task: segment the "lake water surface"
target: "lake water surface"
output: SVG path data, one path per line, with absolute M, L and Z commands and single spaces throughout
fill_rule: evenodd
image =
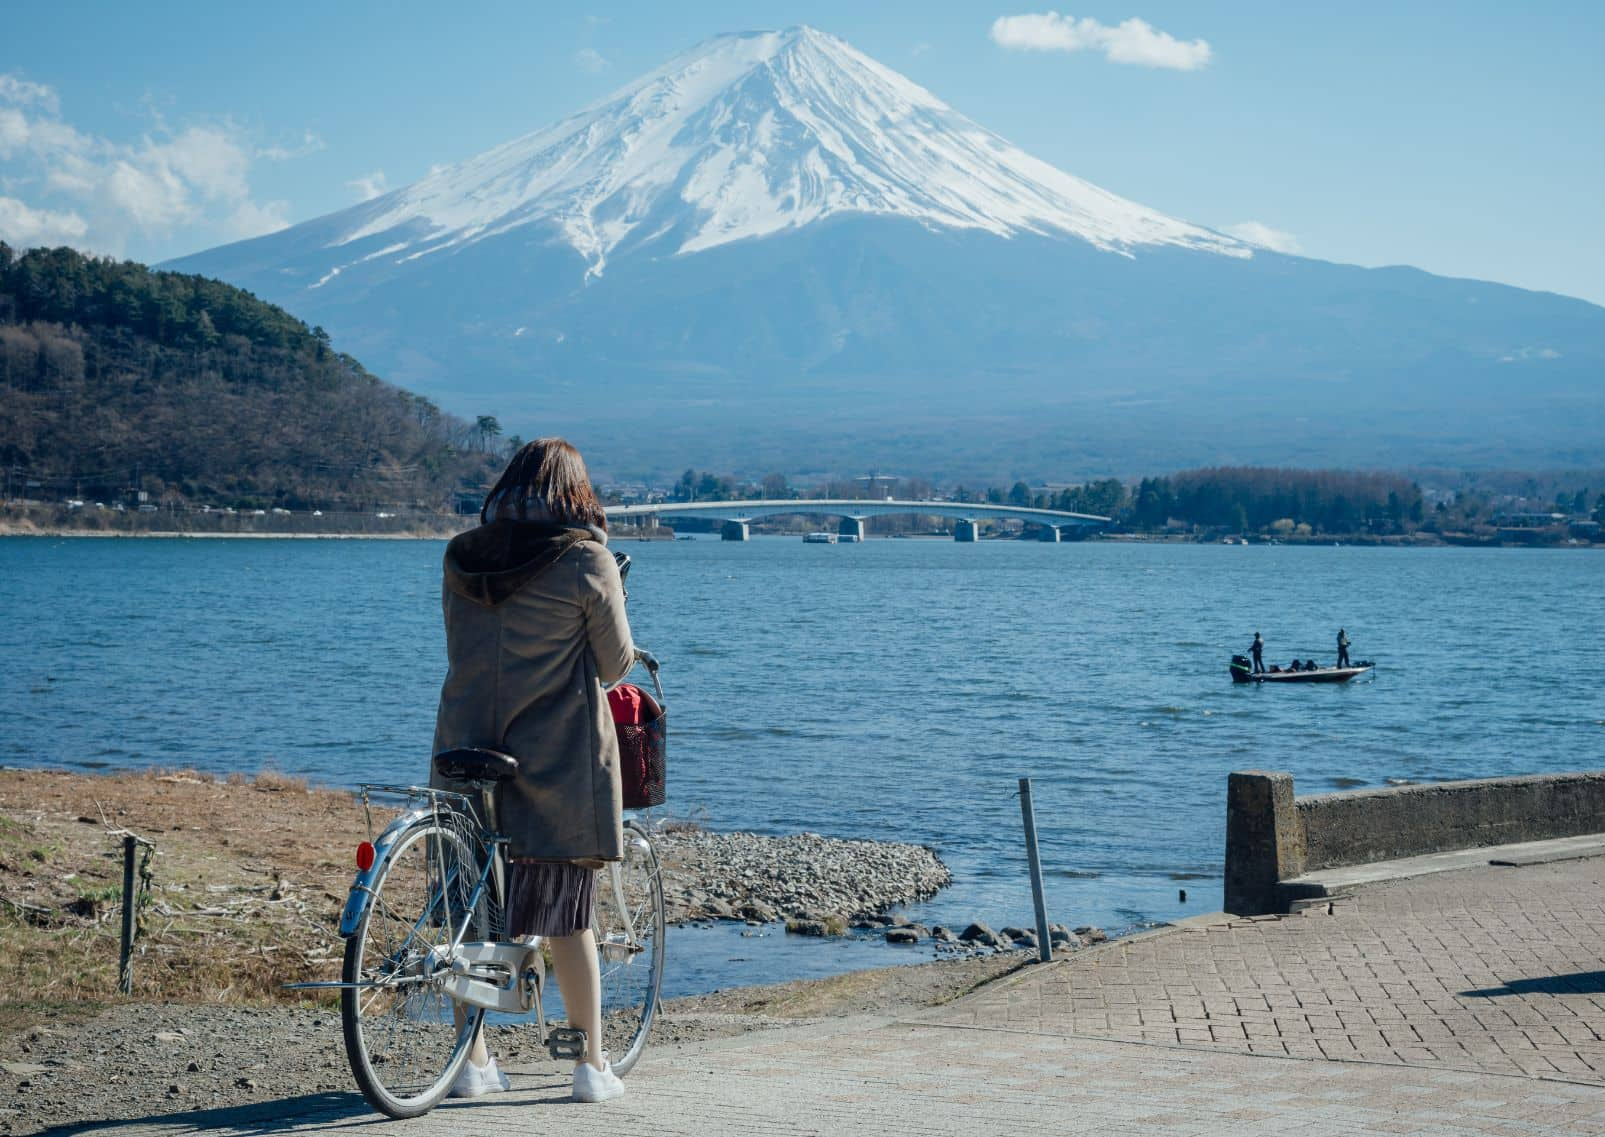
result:
M 1605 767 L 1605 557 L 1586 551 L 1343 548 L 893 540 L 827 547 L 774 537 L 735 542 L 623 543 L 633 560 L 630 609 L 638 640 L 661 656 L 671 709 L 670 808 L 719 828 L 908 840 L 934 846 L 956 874 L 955 885 L 909 913 L 926 922 L 1031 923 L 1016 778 L 1033 777 L 1051 919 L 1115 930 L 1219 908 L 1226 773 L 1248 767 L 1291 771 L 1300 794 L 1387 783 Z M 423 779 L 444 658 L 439 609 L 439 541 L 0 539 L 0 763 L 94 769 L 156 765 L 254 773 L 266 767 L 336 785 Z M 1226 661 L 1261 630 L 1269 663 L 1309 657 L 1330 663 L 1338 626 L 1347 628 L 1355 657 L 1377 660 L 1376 678 L 1347 685 L 1260 689 L 1232 685 Z M 671 985 L 690 990 L 751 977 L 696 961 L 691 950 Z M 810 944 L 784 969 L 797 974 L 835 969 L 846 955 Z M 706 933 L 702 955 L 736 955 L 731 933 Z

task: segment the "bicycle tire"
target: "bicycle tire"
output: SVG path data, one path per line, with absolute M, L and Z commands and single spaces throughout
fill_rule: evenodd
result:
M 625 855 L 622 861 L 602 867 L 598 875 L 593 921 L 601 980 L 603 1044 L 614 1072 L 622 1077 L 636 1064 L 643 1050 L 657 1010 L 663 974 L 666 922 L 660 865 L 649 835 L 632 820 L 625 824 Z
M 484 1017 L 481 1008 L 459 1007 L 446 993 L 429 960 L 429 951 L 469 918 L 468 940 L 490 938 L 490 905 L 482 898 L 471 915 L 466 906 L 481 871 L 471 821 L 449 814 L 443 820 L 427 817 L 405 831 L 390 847 L 372 883 L 368 909 L 346 946 L 341 981 L 371 986 L 341 989 L 341 1018 L 348 1060 L 363 1097 L 379 1112 L 396 1119 L 421 1116 L 442 1100 L 459 1072 Z

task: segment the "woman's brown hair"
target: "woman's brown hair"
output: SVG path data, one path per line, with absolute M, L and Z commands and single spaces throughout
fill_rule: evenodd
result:
M 550 437 L 532 440 L 516 453 L 486 498 L 480 514 L 482 523 L 500 517 L 534 520 L 550 520 L 559 524 L 590 525 L 606 531 L 607 525 L 605 513 L 592 488 L 584 462 L 577 449 L 562 438 Z

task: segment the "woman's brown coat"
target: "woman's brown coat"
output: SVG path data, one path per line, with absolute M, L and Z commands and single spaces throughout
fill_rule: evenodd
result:
M 618 570 L 601 532 L 536 522 L 496 520 L 453 538 L 445 552 L 443 594 L 448 666 L 437 716 L 434 753 L 456 747 L 487 747 L 518 758 L 520 775 L 502 788 L 501 822 L 513 857 L 546 860 L 614 860 L 622 855 L 621 794 L 617 737 L 602 685 L 622 678 L 633 664 L 634 652 Z M 435 775 L 431 784 L 462 790 L 468 787 L 448 784 Z

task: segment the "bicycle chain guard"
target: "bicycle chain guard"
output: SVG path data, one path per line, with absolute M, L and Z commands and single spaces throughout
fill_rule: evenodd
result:
M 451 956 L 442 988 L 449 997 L 462 1003 L 511 1014 L 523 1014 L 539 1006 L 544 978 L 544 964 L 538 947 L 523 942 L 463 942 Z

